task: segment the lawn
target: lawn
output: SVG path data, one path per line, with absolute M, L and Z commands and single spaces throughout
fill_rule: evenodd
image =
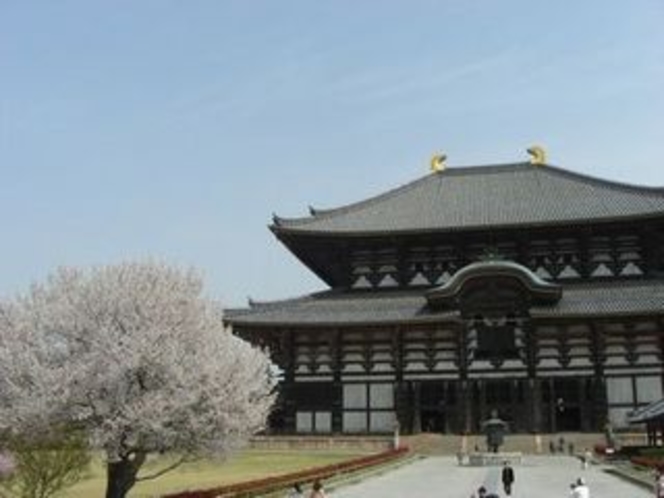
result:
M 181 490 L 207 488 L 229 483 L 286 473 L 307 468 L 335 463 L 362 455 L 362 453 L 349 451 L 306 451 L 246 450 L 225 460 L 203 460 L 186 464 L 154 480 L 142 482 L 136 485 L 129 494 L 129 498 L 150 498 Z M 87 478 L 65 492 L 62 496 L 69 498 L 95 498 L 104 496 L 105 488 L 105 470 L 100 459 L 93 463 Z M 160 469 L 169 460 L 164 457 L 147 463 L 145 471 Z

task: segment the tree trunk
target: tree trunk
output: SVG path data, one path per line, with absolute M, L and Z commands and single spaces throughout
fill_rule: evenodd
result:
M 124 498 L 130 489 L 134 486 L 138 472 L 146 458 L 146 454 L 142 452 L 137 452 L 129 455 L 118 461 L 107 463 L 107 481 L 106 498 Z

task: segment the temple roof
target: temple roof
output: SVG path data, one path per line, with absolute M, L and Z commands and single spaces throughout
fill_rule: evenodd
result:
M 631 414 L 628 417 L 629 422 L 634 424 L 646 422 L 664 418 L 664 399 L 658 400 L 636 410 Z
M 264 303 L 252 303 L 251 308 L 227 310 L 225 320 L 236 326 L 324 326 L 397 324 L 452 320 L 459 315 L 454 311 L 439 312 L 429 308 L 424 290 L 406 291 L 374 292 L 370 291 L 342 292 L 331 290 L 294 299 Z M 530 314 L 534 319 L 627 316 L 656 314 L 661 315 L 664 308 L 664 280 L 621 283 L 610 282 L 567 285 L 559 302 L 553 305 L 537 304 L 530 307 Z
M 567 223 L 616 221 L 664 215 L 664 188 L 642 187 L 595 178 L 548 165 L 534 165 L 530 163 L 450 168 L 430 174 L 398 188 L 360 202 L 329 210 L 311 209 L 311 216 L 288 219 L 275 216 L 272 228 L 276 233 L 346 235 L 447 231 L 503 227 L 558 225 Z

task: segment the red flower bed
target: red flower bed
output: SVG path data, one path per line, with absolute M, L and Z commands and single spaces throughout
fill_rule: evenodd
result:
M 354 459 L 335 464 L 312 468 L 292 473 L 244 482 L 232 484 L 204 490 L 195 490 L 165 495 L 161 498 L 216 498 L 220 497 L 229 498 L 249 497 L 259 493 L 265 493 L 285 488 L 297 482 L 302 483 L 311 482 L 317 479 L 324 480 L 343 474 L 353 472 L 396 459 L 407 453 L 409 448 L 402 447 L 393 450 Z
M 656 458 L 643 456 L 635 456 L 630 459 L 630 462 L 634 465 L 636 465 L 644 467 L 655 468 L 659 469 L 664 467 L 664 460 L 660 458 Z

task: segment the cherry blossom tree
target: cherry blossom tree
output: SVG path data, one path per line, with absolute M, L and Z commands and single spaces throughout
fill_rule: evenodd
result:
M 177 463 L 193 455 L 226 453 L 244 443 L 249 436 L 263 428 L 273 400 L 274 383 L 267 355 L 231 334 L 223 325 L 220 306 L 203 296 L 202 278 L 196 273 L 148 261 L 87 269 L 59 269 L 43 283 L 34 285 L 27 294 L 0 304 L 0 431 L 37 437 L 50 427 L 61 425 L 84 430 L 91 446 L 103 450 L 107 460 L 107 498 L 123 497 L 137 481 L 157 477 L 176 464 L 148 476 L 139 476 L 139 470 L 150 453 L 172 452 L 181 456 Z

